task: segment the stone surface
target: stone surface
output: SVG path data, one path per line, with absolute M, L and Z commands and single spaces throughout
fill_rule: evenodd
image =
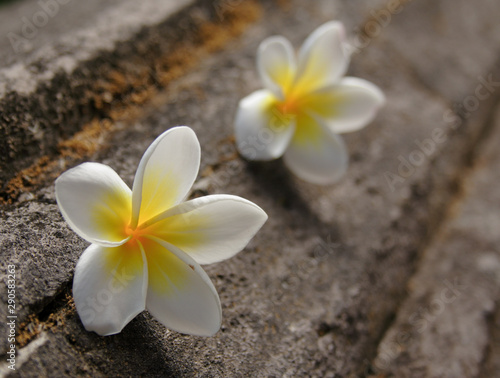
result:
M 467 290 L 443 311 L 442 320 L 454 319 L 439 331 L 428 325 L 424 340 L 415 336 L 384 365 L 383 351 L 416 306 L 425 306 L 455 279 L 454 270 L 475 263 L 479 268 L 464 277 L 472 280 L 481 266 L 488 268 L 498 249 L 456 262 L 453 255 L 487 242 L 489 236 L 473 231 L 482 224 L 472 209 L 464 214 L 458 249 L 440 232 L 456 227 L 448 213 L 460 203 L 487 198 L 471 191 L 458 197 L 458 188 L 495 168 L 490 157 L 476 177 L 474 161 L 484 155 L 479 146 L 499 128 L 491 121 L 498 96 L 494 89 L 467 118 L 452 105 L 477 89 L 476 75 L 496 75 L 494 58 L 500 49 L 494 34 L 496 4 L 485 0 L 478 21 L 464 20 L 468 5 L 445 1 L 403 1 L 386 26 L 379 17 L 396 3 L 360 1 L 298 1 L 251 3 L 246 2 L 200 3 L 166 24 L 171 25 L 198 15 L 195 9 L 211 9 L 217 21 L 190 31 L 228 29 L 227 19 L 244 21 L 241 37 L 223 35 L 223 42 L 215 42 L 221 30 L 190 50 L 203 57 L 177 75 L 167 69 L 158 71 L 166 78 L 144 83 L 167 87 L 165 91 L 153 91 L 138 109 L 133 101 L 113 101 L 99 111 L 89 106 L 88 116 L 72 126 L 82 134 L 66 135 L 65 147 L 78 146 L 80 154 L 68 156 L 56 149 L 38 169 L 50 168 L 51 175 L 42 176 L 38 186 L 23 187 L 1 211 L 0 254 L 3 267 L 14 260 L 18 274 L 19 328 L 19 370 L 12 376 L 66 375 L 117 376 L 364 376 L 380 373 L 405 374 L 431 361 L 421 348 L 427 342 L 454 344 L 452 351 L 440 348 L 451 370 L 460 355 L 467 370 L 452 370 L 476 377 L 495 370 L 498 353 L 498 333 L 491 320 L 498 316 L 492 277 L 485 277 L 481 285 Z M 270 219 L 244 251 L 228 261 L 205 267 L 220 295 L 224 317 L 222 330 L 212 338 L 189 337 L 165 329 L 145 312 L 133 320 L 118 336 L 100 337 L 84 330 L 73 307 L 70 290 L 74 264 L 86 245 L 66 227 L 55 206 L 52 178 L 83 159 L 109 164 L 130 184 L 141 155 L 154 138 L 170 126 L 187 124 L 196 131 L 202 146 L 201 176 L 193 195 L 227 193 L 244 196 L 262 206 Z M 298 47 L 305 37 L 320 24 L 333 18 L 344 21 L 353 40 L 354 52 L 349 74 L 370 80 L 383 88 L 388 103 L 373 123 L 364 130 L 344 136 L 352 159 L 346 177 L 335 186 L 319 187 L 299 181 L 286 170 L 281 162 L 247 163 L 234 150 L 232 123 L 238 100 L 260 86 L 255 67 L 255 51 L 262 38 L 278 33 L 286 36 Z M 438 48 L 456 40 L 451 30 L 466 34 L 480 28 L 479 21 L 491 32 L 481 43 L 489 49 L 484 58 L 474 62 L 473 75 L 465 76 L 476 47 L 473 37 L 451 48 Z M 436 77 L 436 69 L 451 60 L 456 63 L 458 79 Z M 417 19 L 423 25 L 433 25 L 437 6 L 447 33 L 435 33 L 431 27 L 415 31 Z M 144 29 L 145 35 L 157 35 L 164 22 Z M 138 92 L 119 85 L 116 96 Z M 131 67 L 121 65 L 117 70 L 135 78 Z M 469 340 L 447 338 L 448 332 L 459 332 Z M 192 44 L 191 33 L 186 33 L 180 43 Z M 378 21 L 380 32 L 369 34 L 373 23 Z M 132 67 L 148 67 L 138 58 Z M 6 352 L 6 341 L 0 339 L 1 354 Z M 225 48 L 216 53 L 209 43 Z M 461 312 L 462 297 L 469 312 Z M 0 362 L 0 372 L 7 372 L 4 362 Z M 166 50 L 160 49 L 148 55 L 163 54 Z M 478 361 L 487 361 L 481 372 Z M 97 117 L 97 124 L 84 122 Z M 478 329 L 466 328 L 472 321 Z M 498 184 L 498 176 L 487 178 Z M 439 376 L 441 369 L 428 372 Z M 256 15 L 250 20 L 240 15 Z M 470 235 L 478 237 L 465 243 Z
M 498 375 L 498 305 L 500 298 L 500 194 L 498 190 L 493 190 L 500 180 L 500 152 L 497 144 L 500 137 L 500 112 L 497 112 L 488 141 L 478 146 L 478 156 L 464 184 L 463 202 L 457 204 L 447 223 L 425 251 L 418 266 L 418 270 L 409 283 L 409 296 L 399 308 L 397 319 L 388 331 L 380 345 L 374 365 L 380 372 L 397 377 L 441 377 L 476 376 L 491 377 Z
M 387 40 L 397 48 L 399 58 L 407 62 L 411 62 L 411 67 L 416 78 L 436 93 L 442 95 L 446 101 L 453 102 L 453 111 L 459 114 L 468 113 L 466 97 L 474 96 L 481 102 L 492 93 L 490 89 L 476 91 L 477 86 L 487 81 L 493 69 L 498 63 L 498 51 L 494 47 L 500 39 L 500 25 L 490 17 L 490 12 L 496 5 L 494 0 L 484 0 L 480 3 L 464 2 L 459 5 L 454 1 L 411 0 L 405 2 L 400 13 L 393 16 L 387 27 L 387 33 L 382 33 L 380 39 Z M 379 23 L 384 26 L 386 14 L 379 12 Z M 497 90 L 500 84 L 497 76 L 493 90 Z

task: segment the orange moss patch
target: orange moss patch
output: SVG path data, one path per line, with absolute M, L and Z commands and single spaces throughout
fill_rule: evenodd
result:
M 64 301 L 65 305 L 60 309 L 54 313 L 50 314 L 46 321 L 40 321 L 37 316 L 33 314 L 28 316 L 28 318 L 25 322 L 21 323 L 16 339 L 17 345 L 20 348 L 28 344 L 32 340 L 38 336 L 42 331 L 53 330 L 58 327 L 64 326 L 66 319 L 75 314 L 75 307 L 73 299 L 70 294 L 66 294 Z
M 79 161 L 83 158 L 91 155 L 97 151 L 105 142 L 107 134 L 113 129 L 113 123 L 109 120 L 95 120 L 84 126 L 82 130 L 73 135 L 70 139 L 65 140 L 59 143 L 58 148 L 58 154 L 55 159 L 51 159 L 47 156 L 41 157 L 30 167 L 20 171 L 16 176 L 7 183 L 6 188 L 7 200 L 0 199 L 0 204 L 12 203 L 16 199 L 23 193 L 26 193 L 37 187 L 42 183 L 55 179 L 59 174 L 63 170 Z
M 88 156 L 96 152 L 103 143 L 108 132 L 113 129 L 113 122 L 107 119 L 99 120 L 95 120 L 84 126 L 82 130 L 69 139 L 59 143 L 58 148 L 61 157 L 77 159 L 86 156 Z
M 256 21 L 262 14 L 262 9 L 259 3 L 253 0 L 244 2 L 236 7 L 227 9 L 224 14 L 224 19 L 219 21 L 206 21 L 199 24 L 194 32 L 165 55 L 159 56 L 153 64 L 155 72 L 151 72 L 151 66 L 140 66 L 134 65 L 134 69 L 126 72 L 118 71 L 110 71 L 105 78 L 97 83 L 91 97 L 96 105 L 100 109 L 111 103 L 109 113 L 112 119 L 121 119 L 122 106 L 130 107 L 143 104 L 148 101 L 172 81 L 180 77 L 198 64 L 207 55 L 224 47 L 228 41 L 240 35 L 248 25 Z
M 209 52 L 216 50 L 224 46 L 227 41 L 241 34 L 249 24 L 261 17 L 262 13 L 262 9 L 260 5 L 253 1 L 244 1 L 236 7 L 227 10 L 225 14 L 224 23 L 218 22 L 208 22 L 201 25 L 199 33 L 201 38 L 202 43 Z
M 48 156 L 43 156 L 37 160 L 37 162 L 30 167 L 26 169 L 20 171 L 15 177 L 10 180 L 6 186 L 6 190 L 7 200 L 0 199 L 0 204 L 12 203 L 13 200 L 18 198 L 21 193 L 26 192 L 25 188 L 29 188 L 36 184 L 38 179 L 46 170 L 54 165 L 54 162 L 50 160 Z

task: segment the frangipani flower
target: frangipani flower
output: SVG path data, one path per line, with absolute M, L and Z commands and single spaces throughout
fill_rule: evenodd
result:
M 175 127 L 160 135 L 146 151 L 139 164 L 131 191 L 114 170 L 105 165 L 97 163 L 85 163 L 67 171 L 56 180 L 56 198 L 62 214 L 74 231 L 92 244 L 84 251 L 76 266 L 73 285 L 73 294 L 77 310 L 86 329 L 102 335 L 119 333 L 125 325 L 146 308 L 153 316 L 170 329 L 189 334 L 208 336 L 217 332 L 221 323 L 221 307 L 218 295 L 208 276 L 199 265 L 217 262 L 231 257 L 242 249 L 266 221 L 267 214 L 255 204 L 240 197 L 227 195 L 213 195 L 182 202 L 187 195 L 198 173 L 200 161 L 200 146 L 194 132 L 189 127 Z
M 265 89 L 256 91 L 240 101 L 235 123 L 235 133 L 238 150 L 246 158 L 252 160 L 271 160 L 283 156 L 284 162 L 298 177 L 313 183 L 326 184 L 335 182 L 345 173 L 348 162 L 348 155 L 343 140 L 336 134 L 359 130 L 372 120 L 385 101 L 385 97 L 379 88 L 373 84 L 362 79 L 344 76 L 350 60 L 342 23 L 336 22 L 328 22 L 317 29 L 306 39 L 296 56 L 290 42 L 282 36 L 269 37 L 260 44 L 257 55 L 257 68 Z

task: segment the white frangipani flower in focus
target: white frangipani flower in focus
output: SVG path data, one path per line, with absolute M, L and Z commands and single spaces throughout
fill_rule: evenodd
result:
M 257 55 L 257 68 L 265 89 L 254 92 L 240 101 L 235 123 L 235 133 L 238 150 L 248 160 L 271 160 L 283 156 L 285 164 L 299 177 L 312 183 L 327 184 L 335 182 L 345 173 L 348 163 L 348 155 L 343 140 L 336 134 L 359 130 L 371 121 L 385 101 L 385 97 L 379 88 L 370 82 L 355 77 L 343 77 L 347 69 L 350 60 L 342 23 L 332 21 L 320 26 L 305 41 L 296 56 L 290 42 L 282 36 L 269 37 L 260 44 Z
M 221 324 L 221 307 L 218 295 L 209 278 L 199 264 L 209 264 L 232 257 L 242 249 L 266 221 L 267 215 L 260 207 L 240 197 L 227 195 L 213 195 L 182 202 L 187 195 L 198 173 L 200 161 L 200 146 L 194 132 L 189 127 L 175 127 L 160 135 L 146 151 L 139 164 L 131 191 L 114 170 L 105 165 L 97 163 L 85 163 L 67 171 L 56 180 L 56 198 L 62 214 L 74 231 L 92 244 L 84 251 L 76 266 L 73 285 L 73 294 L 77 310 L 86 329 L 102 335 L 116 334 L 139 313 L 146 309 L 169 329 L 184 333 L 205 336 L 216 334 Z

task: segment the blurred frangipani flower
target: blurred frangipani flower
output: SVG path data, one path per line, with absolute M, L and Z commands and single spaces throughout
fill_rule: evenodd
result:
M 235 121 L 235 133 L 238 150 L 248 160 L 271 160 L 283 156 L 285 165 L 295 174 L 302 179 L 317 184 L 328 184 L 336 182 L 346 171 L 348 163 L 348 154 L 342 138 L 336 134 L 359 130 L 371 121 L 385 101 L 385 97 L 379 88 L 366 80 L 352 77 L 344 77 L 350 59 L 343 25 L 339 22 L 331 21 L 319 27 L 305 41 L 296 55 L 290 42 L 282 36 L 269 37 L 260 44 L 257 54 L 257 66 L 260 77 L 265 89 L 255 91 L 240 101 Z
M 76 266 L 73 285 L 73 292 L 76 308 L 86 329 L 104 335 L 119 333 L 128 322 L 145 309 L 168 328 L 183 333 L 205 336 L 216 334 L 221 324 L 221 306 L 218 295 L 208 276 L 199 265 L 217 262 L 231 257 L 240 251 L 268 219 L 266 213 L 254 203 L 236 196 L 226 195 L 212 195 L 183 202 L 198 173 L 200 161 L 200 146 L 194 132 L 189 127 L 176 127 L 165 132 L 154 141 L 141 159 L 131 190 L 111 167 L 97 163 L 84 163 L 63 173 L 56 181 L 56 198 L 62 214 L 74 231 L 92 244 L 84 251 Z

